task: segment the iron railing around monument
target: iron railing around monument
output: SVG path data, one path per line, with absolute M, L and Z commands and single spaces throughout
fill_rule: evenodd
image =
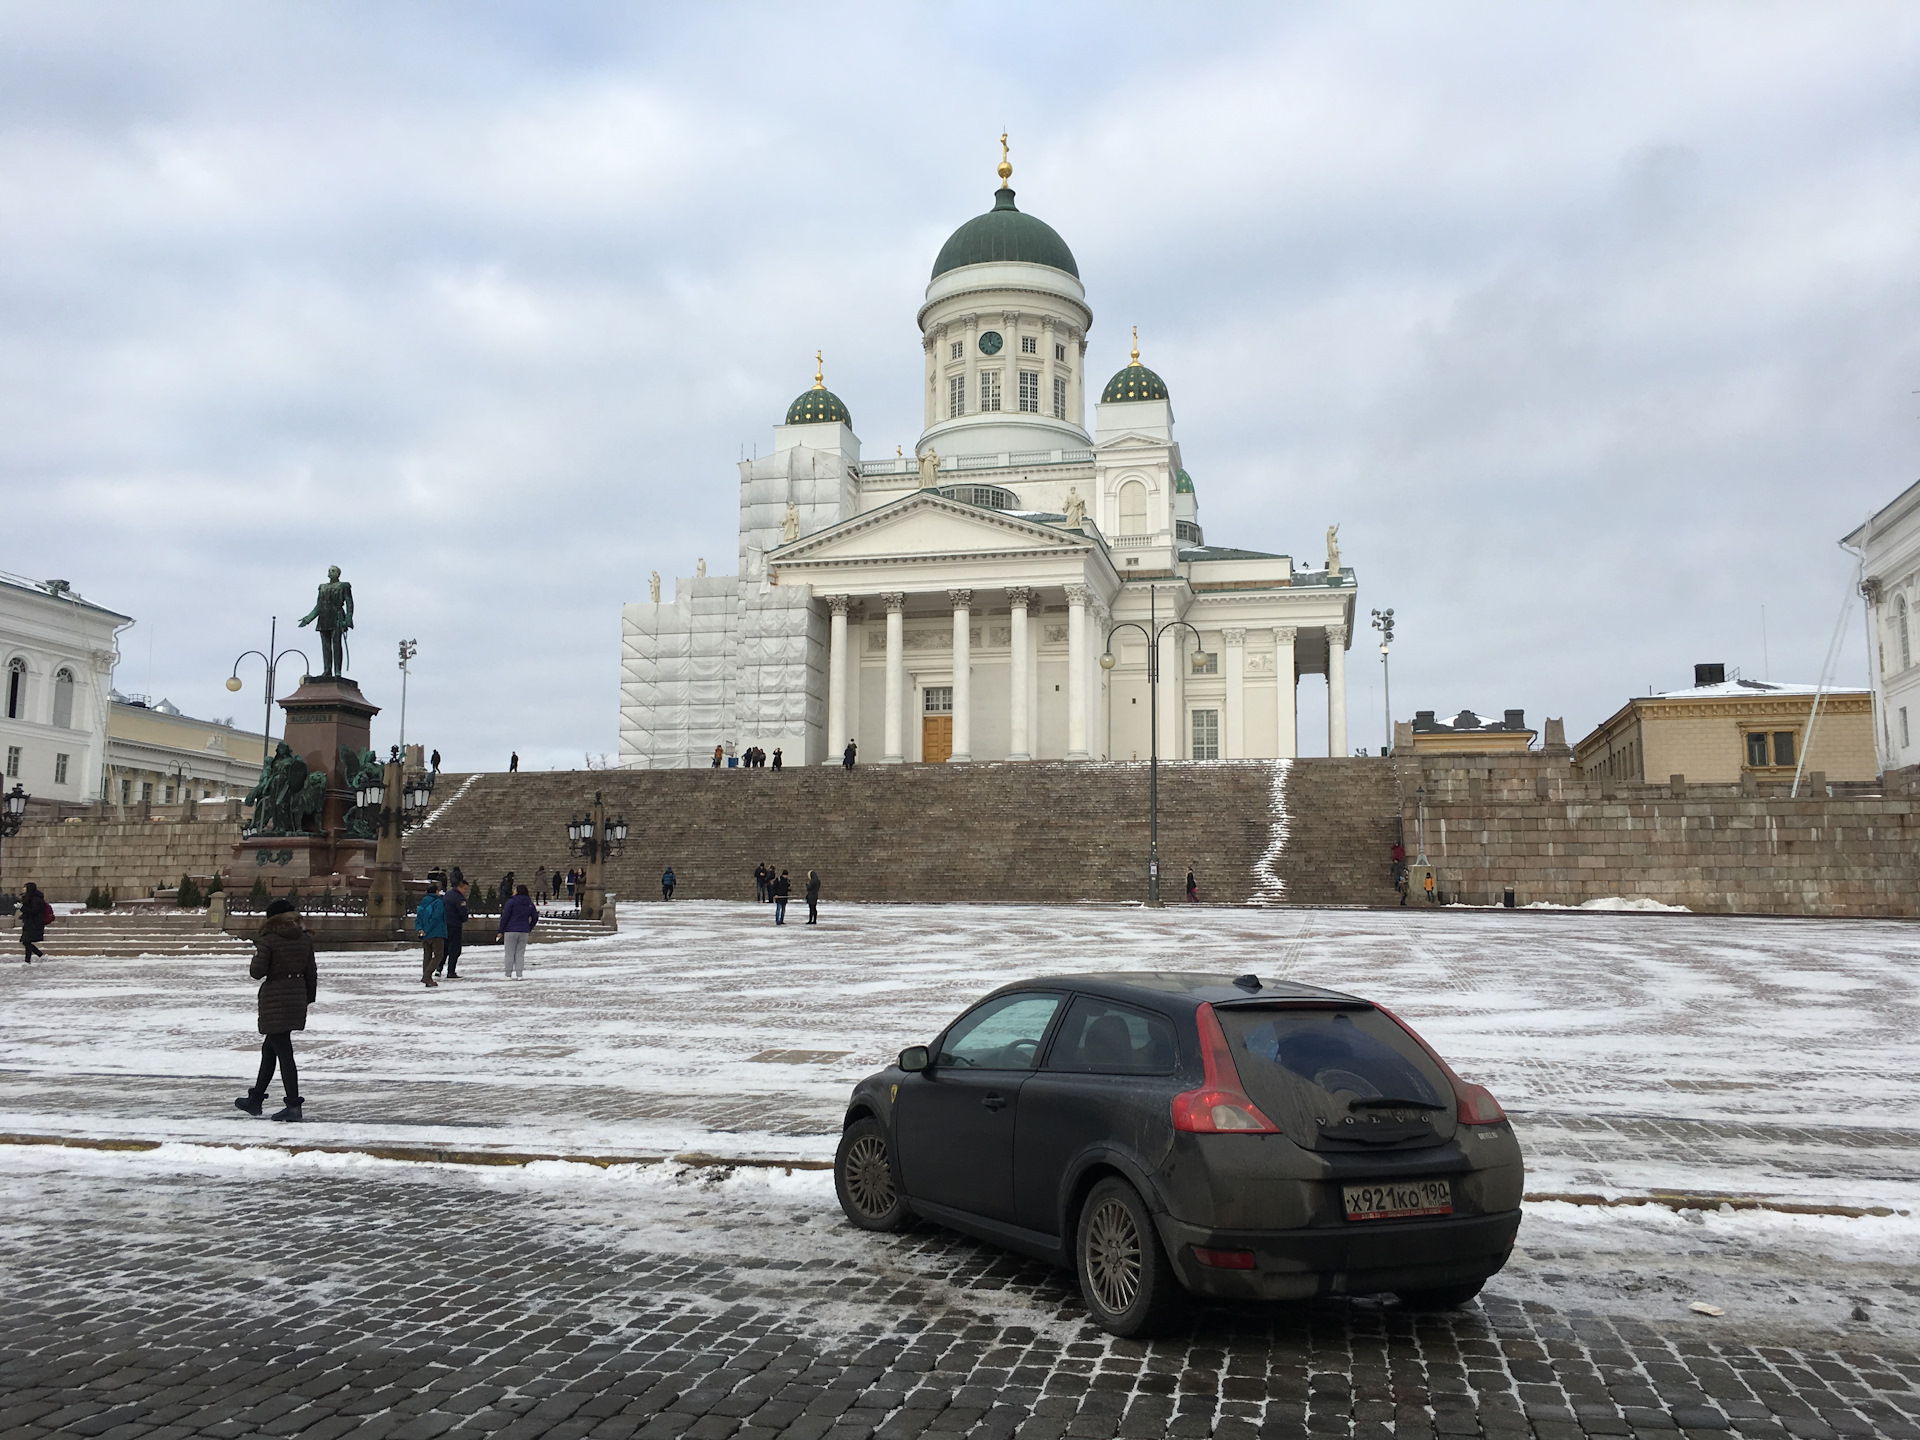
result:
M 316 896 L 289 896 L 301 915 L 317 915 L 364 916 L 367 912 L 367 898 L 360 894 Z M 269 903 L 276 897 L 255 895 L 248 893 L 235 893 L 227 900 L 226 913 L 231 916 L 246 916 L 263 915 Z

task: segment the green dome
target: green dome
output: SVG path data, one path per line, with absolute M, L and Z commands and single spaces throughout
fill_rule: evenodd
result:
M 1077 265 L 1070 249 L 1056 231 L 1044 222 L 1016 210 L 1013 190 L 1003 186 L 996 194 L 993 209 L 966 222 L 954 232 L 940 250 L 933 267 L 931 279 L 964 266 L 996 262 L 1019 262 L 1039 264 L 1063 271 L 1079 279 Z
M 1101 396 L 1101 403 L 1167 400 L 1169 396 L 1167 386 L 1157 374 L 1136 361 L 1119 371 L 1108 382 Z
M 785 423 L 789 425 L 839 422 L 851 426 L 850 414 L 842 401 L 817 381 L 815 386 L 794 399 L 787 412 Z
M 1187 471 L 1182 468 L 1177 471 L 1175 489 L 1176 493 L 1187 494 L 1194 494 L 1194 485 L 1191 477 Z

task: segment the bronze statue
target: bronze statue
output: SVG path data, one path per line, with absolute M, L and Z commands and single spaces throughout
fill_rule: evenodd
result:
M 316 603 L 312 611 L 298 623 L 303 627 L 317 620 L 317 631 L 322 641 L 323 655 L 323 678 L 338 678 L 344 676 L 344 656 L 346 645 L 346 632 L 353 627 L 353 601 L 350 583 L 342 581 L 340 567 L 330 566 L 328 572 L 328 581 L 318 587 Z
M 309 777 L 308 767 L 284 740 L 265 764 L 256 784 L 244 799 L 256 807 L 246 833 L 257 835 L 284 835 L 301 833 L 303 816 L 300 808 L 305 801 Z

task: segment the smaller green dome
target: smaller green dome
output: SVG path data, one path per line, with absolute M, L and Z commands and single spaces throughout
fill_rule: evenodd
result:
M 1191 477 L 1185 469 L 1181 468 L 1177 471 L 1175 489 L 1176 493 L 1187 494 L 1194 494 L 1194 485 Z
M 824 423 L 843 423 L 851 427 L 850 415 L 842 400 L 824 387 L 823 368 L 820 355 L 816 354 L 817 369 L 813 387 L 796 398 L 788 408 L 785 423 L 789 425 Z
M 1102 403 L 1131 402 L 1158 400 L 1167 400 L 1169 396 L 1166 384 L 1156 373 L 1138 363 L 1138 359 L 1117 373 L 1108 382 L 1101 396 Z

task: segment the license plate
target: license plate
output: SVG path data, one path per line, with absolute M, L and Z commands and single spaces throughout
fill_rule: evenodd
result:
M 1441 1215 L 1453 1213 L 1450 1179 L 1343 1186 L 1343 1195 L 1346 1217 L 1350 1220 L 1364 1220 Z

